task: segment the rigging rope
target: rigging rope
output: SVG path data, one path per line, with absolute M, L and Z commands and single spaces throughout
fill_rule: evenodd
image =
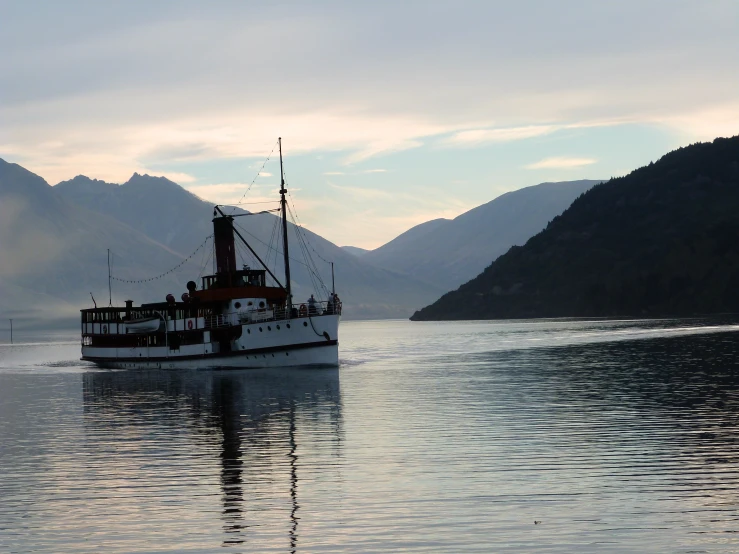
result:
M 263 211 L 255 212 L 251 212 L 240 214 L 233 214 L 232 217 L 240 217 L 258 215 L 272 213 L 281 211 L 281 208 L 274 208 L 276 209 L 261 210 Z
M 270 237 L 267 255 L 266 256 L 266 264 L 269 265 L 271 256 L 273 258 L 271 268 L 272 272 L 276 274 L 277 268 L 277 254 L 273 246 L 275 240 L 279 240 L 281 235 L 281 230 L 280 219 L 276 217 L 272 227 L 272 231 Z M 271 254 L 274 252 L 274 255 Z
M 290 201 L 287 205 L 288 210 L 293 219 L 296 236 L 303 252 L 303 256 L 310 265 L 306 264 L 309 269 L 311 280 L 315 291 L 318 292 L 319 288 L 323 289 L 328 297 L 329 291 L 322 279 L 319 271 L 308 249 L 309 248 L 322 260 L 326 263 L 332 265 L 332 263 L 321 256 L 315 249 L 309 241 L 297 214 L 297 210 L 295 207 L 293 198 L 287 185 L 287 180 L 283 171 L 283 178 L 286 184 L 287 193 Z M 314 281 L 313 276 L 315 276 L 320 284 L 320 286 Z
M 273 146 L 270 152 L 252 181 L 247 188 L 247 189 L 239 200 L 235 205 L 239 205 L 246 196 L 259 176 L 274 152 L 274 151 L 278 144 L 279 139 Z M 235 211 L 234 209 L 232 215 Z
M 321 260 L 328 264 L 332 264 L 317 252 L 307 238 L 297 215 L 292 197 L 288 191 L 290 202 L 286 207 L 293 219 L 296 237 L 306 263 L 292 257 L 288 258 L 306 267 L 313 287 L 317 294 L 320 288 L 328 295 L 329 291 L 322 279 L 314 260 L 310 254 L 309 249 L 313 251 Z M 232 224 L 268 248 L 265 262 L 265 269 L 269 269 L 270 257 L 274 252 L 274 265 L 276 270 L 278 254 L 285 254 L 272 245 L 276 235 L 279 240 L 282 232 L 281 227 L 277 227 L 277 219 L 268 244 L 235 223 Z M 279 143 L 278 139 L 257 173 L 238 202 L 228 205 L 233 206 L 242 205 L 242 202 L 254 184 L 273 154 Z M 279 211 L 279 210 L 268 210 L 242 215 L 256 215 Z M 162 277 L 171 271 L 150 280 Z M 234 207 L 231 216 L 236 212 Z M 252 202 L 256 204 L 261 202 Z
M 296 235 L 304 257 L 312 266 L 311 273 L 314 274 L 320 284 L 320 287 L 318 285 L 314 283 L 314 287 L 316 291 L 320 288 L 322 288 L 328 296 L 329 292 L 328 289 L 322 279 L 319 271 L 308 249 L 309 247 L 321 259 L 325 262 L 331 264 L 317 253 L 309 242 L 303 228 L 299 223 L 296 210 L 293 203 L 287 204 L 290 215 L 293 217 Z
M 297 211 L 295 207 L 294 201 L 288 189 L 288 195 L 290 199 L 290 204 L 292 205 L 291 210 L 292 214 L 294 211 L 294 215 L 296 222 L 296 226 L 298 226 L 302 229 L 304 225 L 300 221 L 297 215 Z M 332 264 L 334 262 L 329 261 L 324 258 L 314 249 L 312 245 L 310 245 L 311 249 L 321 260 L 328 264 Z
M 320 273 L 316 266 L 314 261 L 310 255 L 304 234 L 298 225 L 294 225 L 296 236 L 304 258 L 309 263 L 305 266 L 309 268 L 309 275 L 314 289 L 317 294 L 320 288 L 328 295 L 328 290 L 320 275 Z M 296 219 L 292 209 L 288 203 L 288 210 L 294 221 Z
M 238 227 L 242 231 L 254 239 L 258 242 L 265 246 L 270 250 L 274 250 L 273 251 L 280 255 L 284 252 L 274 247 L 272 247 L 256 236 L 234 222 L 234 226 Z M 294 258 L 290 255 L 289 259 L 306 267 L 310 270 L 310 266 L 298 259 Z
M 201 262 L 200 266 L 201 268 L 198 276 L 198 280 L 201 279 L 205 271 L 207 265 L 211 258 L 214 254 L 214 248 L 212 248 L 209 253 L 206 249 L 203 252 L 203 258 L 201 258 Z M 207 258 L 206 256 L 207 253 Z
M 204 247 L 213 236 L 214 235 L 209 235 L 195 250 L 180 263 L 175 266 L 171 269 L 159 275 L 150 278 L 137 280 L 123 279 L 111 275 L 111 279 L 119 282 L 137 284 L 153 281 L 161 278 L 177 270 L 190 260 L 200 249 Z

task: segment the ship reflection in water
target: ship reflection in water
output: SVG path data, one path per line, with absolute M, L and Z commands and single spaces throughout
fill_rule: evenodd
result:
M 253 535 L 260 535 L 265 516 L 269 519 L 285 519 L 281 527 L 277 521 L 270 522 L 272 529 L 284 527 L 284 546 L 293 552 L 297 550 L 300 502 L 300 453 L 303 448 L 314 452 L 318 447 L 327 459 L 341 455 L 341 410 L 338 368 L 317 370 L 277 370 L 206 372 L 153 371 L 101 372 L 85 374 L 83 380 L 84 410 L 94 431 L 111 432 L 106 426 L 114 426 L 116 437 L 138 437 L 138 443 L 147 435 L 195 434 L 197 443 L 208 446 L 205 450 L 185 452 L 177 448 L 166 457 L 177 466 L 184 459 L 218 456 L 220 463 L 221 513 L 224 535 L 223 546 L 237 546 L 248 540 L 251 527 Z M 269 543 L 275 546 L 280 544 L 279 536 L 269 537 Z M 337 486 L 341 474 L 334 474 L 332 486 Z M 155 466 L 160 464 L 160 454 L 156 454 Z M 202 506 L 194 504 L 195 510 L 202 510 Z M 217 442 L 219 452 L 213 451 Z

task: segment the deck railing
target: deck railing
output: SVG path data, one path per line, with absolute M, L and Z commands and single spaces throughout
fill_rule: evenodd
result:
M 230 326 L 236 323 L 233 313 L 225 313 L 227 314 L 211 315 L 204 317 L 204 325 L 206 329 L 211 328 L 225 327 Z
M 214 328 L 251 323 L 284 320 L 301 317 L 316 317 L 326 315 L 341 314 L 341 303 L 334 303 L 326 301 L 317 301 L 313 303 L 293 304 L 292 310 L 288 310 L 284 307 L 276 307 L 272 309 L 254 309 L 209 316 L 205 316 L 205 329 Z

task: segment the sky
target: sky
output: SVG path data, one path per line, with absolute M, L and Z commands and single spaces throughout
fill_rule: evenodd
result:
M 219 203 L 276 201 L 280 168 L 274 145 L 282 137 L 286 180 L 301 223 L 336 244 L 375 248 L 418 223 L 441 217 L 451 218 L 509 191 L 543 182 L 623 175 L 680 146 L 739 133 L 739 2 L 733 0 L 507 1 L 332 2 L 40 1 L 0 1 L 0 158 L 18 163 L 54 184 L 79 174 L 122 184 L 135 172 L 166 176 L 204 199 Z

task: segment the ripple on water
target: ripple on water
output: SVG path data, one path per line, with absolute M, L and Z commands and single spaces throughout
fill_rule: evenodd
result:
M 559 321 L 416 324 L 405 322 L 343 324 L 340 370 L 194 371 L 91 371 L 75 359 L 77 344 L 0 348 L 0 551 L 35 552 L 211 552 L 225 545 L 234 551 L 378 551 L 725 552 L 737 550 L 739 384 L 737 370 L 736 325 L 713 320 Z

